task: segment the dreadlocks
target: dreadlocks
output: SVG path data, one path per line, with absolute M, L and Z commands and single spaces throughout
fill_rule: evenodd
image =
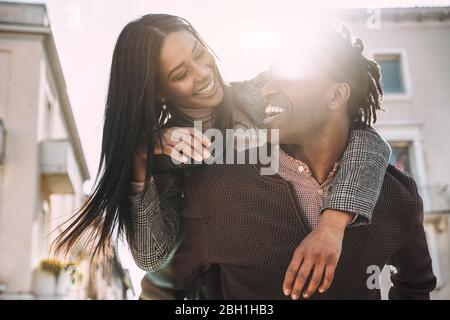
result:
M 339 81 L 345 81 L 350 85 L 351 93 L 349 100 L 348 111 L 353 128 L 364 128 L 376 122 L 377 118 L 376 112 L 381 109 L 381 104 L 383 97 L 383 91 L 381 83 L 381 73 L 378 64 L 374 61 L 363 56 L 364 45 L 361 39 L 357 38 L 354 40 L 349 30 L 343 23 L 338 22 L 334 25 L 327 24 L 325 36 L 327 41 L 326 48 L 323 48 L 322 53 L 332 55 L 326 58 L 332 64 L 332 68 Z

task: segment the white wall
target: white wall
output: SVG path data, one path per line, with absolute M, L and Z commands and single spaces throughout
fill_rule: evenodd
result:
M 2 85 L 8 87 L 0 89 L 5 93 L 0 106 L 0 115 L 4 120 L 7 131 L 5 162 L 1 171 L 0 214 L 0 281 L 7 283 L 8 290 L 28 292 L 31 286 L 32 248 L 33 236 L 32 232 L 37 212 L 37 204 L 39 200 L 39 176 L 37 134 L 37 117 L 40 86 L 39 78 L 42 71 L 40 62 L 43 49 L 40 36 L 11 36 L 2 34 L 0 38 L 0 53 Z
M 400 23 L 396 24 L 382 23 L 380 30 L 371 30 L 353 27 L 354 34 L 361 35 L 365 43 L 368 53 L 384 50 L 402 51 L 406 53 L 406 76 L 411 88 L 410 96 L 403 99 L 390 99 L 387 95 L 384 104 L 387 111 L 380 113 L 380 124 L 384 122 L 401 122 L 408 121 L 422 123 L 421 133 L 423 137 L 423 153 L 428 185 L 450 184 L 450 172 L 447 168 L 450 161 L 450 61 L 450 22 L 444 23 Z
M 435 216 L 427 215 L 425 224 L 430 251 L 434 260 L 434 268 L 439 280 L 439 288 L 432 293 L 432 299 L 450 299 L 450 233 L 448 225 L 448 212 L 450 208 L 450 172 L 449 168 L 450 156 L 450 22 L 412 23 L 385 23 L 382 19 L 381 30 L 369 30 L 364 26 L 350 25 L 354 35 L 359 36 L 364 40 L 367 55 L 384 52 L 401 53 L 404 60 L 404 77 L 409 90 L 403 97 L 385 97 L 384 104 L 386 111 L 380 113 L 377 129 L 389 141 L 410 141 L 413 145 L 411 152 L 413 171 L 424 201 L 425 213 L 448 211 Z M 436 192 L 441 189 L 445 190 L 441 193 Z
M 30 293 L 32 289 L 32 272 L 38 265 L 41 260 L 49 257 L 50 241 L 55 238 L 49 234 L 58 224 L 69 217 L 81 203 L 83 180 L 72 149 L 68 170 L 74 189 L 75 195 L 48 195 L 42 182 L 39 163 L 39 143 L 47 139 L 60 139 L 68 137 L 54 78 L 48 63 L 42 36 L 1 33 L 0 38 L 0 116 L 3 120 L 7 130 L 6 153 L 5 163 L 0 169 L 0 282 L 6 283 L 8 292 L 21 293 Z M 51 126 L 52 132 L 47 132 L 48 102 L 52 105 Z

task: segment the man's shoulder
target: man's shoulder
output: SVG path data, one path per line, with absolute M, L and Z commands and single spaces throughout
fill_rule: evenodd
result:
M 249 182 L 252 178 L 254 176 L 253 171 L 257 170 L 256 165 L 246 164 L 211 164 L 209 165 L 203 165 L 201 169 L 199 170 L 189 179 L 188 184 L 189 190 L 210 190 L 213 188 L 222 189 L 240 185 L 240 184 Z
M 419 194 L 416 182 L 412 176 L 405 172 L 396 168 L 397 167 L 388 164 L 381 193 L 379 200 L 380 204 L 384 204 L 388 206 L 390 211 L 394 208 L 396 212 L 403 212 L 409 215 L 414 213 L 421 214 L 422 210 L 422 200 Z
M 408 173 L 397 168 L 389 163 L 386 173 L 385 179 L 388 184 L 400 192 L 405 195 L 404 196 L 408 198 L 415 199 L 419 197 L 417 185 L 414 178 Z
M 197 209 L 201 208 L 200 212 L 192 212 L 192 210 L 184 211 L 182 215 L 187 216 L 200 215 L 204 217 L 214 213 L 219 208 L 217 203 L 229 203 L 234 201 L 244 193 L 251 192 L 250 188 L 246 188 L 247 184 L 254 185 L 256 181 L 253 177 L 257 176 L 251 171 L 254 171 L 253 165 L 239 165 L 213 164 L 211 165 L 204 165 L 191 176 L 184 188 L 184 208 L 189 204 L 195 203 Z

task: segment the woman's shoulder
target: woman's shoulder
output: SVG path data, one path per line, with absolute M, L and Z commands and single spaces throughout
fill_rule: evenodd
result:
M 253 119 L 257 121 L 258 124 L 262 123 L 263 115 L 264 104 L 264 100 L 261 94 L 261 90 L 264 85 L 268 80 L 268 72 L 262 72 L 257 76 L 250 80 L 234 82 L 230 83 L 231 90 L 233 98 L 237 105 L 250 114 Z
M 263 71 L 253 78 L 248 80 L 231 82 L 230 85 L 233 91 L 233 93 L 239 94 L 240 93 L 248 93 L 249 90 L 256 90 L 260 91 L 260 90 L 268 80 L 269 79 L 269 75 L 267 71 Z

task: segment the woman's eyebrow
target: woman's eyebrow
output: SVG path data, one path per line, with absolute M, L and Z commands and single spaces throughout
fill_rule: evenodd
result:
M 170 78 L 171 74 L 174 72 L 184 64 L 184 62 L 181 62 L 168 73 L 168 78 Z M 194 45 L 191 51 L 192 53 L 195 52 L 198 42 L 199 41 L 195 41 Z

